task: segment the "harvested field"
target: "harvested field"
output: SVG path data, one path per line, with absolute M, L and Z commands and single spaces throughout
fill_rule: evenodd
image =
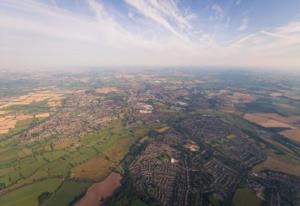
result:
M 293 141 L 300 143 L 300 129 L 298 128 L 296 129 L 294 129 L 286 130 L 280 133 L 280 134 Z
M 10 112 L 8 111 L 0 111 L 0 115 L 4 115 Z
M 279 97 L 283 96 L 283 93 L 279 92 L 274 92 L 270 93 L 270 96 L 275 97 Z
M 122 177 L 120 174 L 116 173 L 113 172 L 101 182 L 93 184 L 88 190 L 84 197 L 78 202 L 74 205 L 77 206 L 100 206 L 104 204 L 105 200 L 113 195 L 114 191 L 121 186 L 121 181 Z
M 227 113 L 238 113 L 238 111 L 235 107 L 231 106 L 225 106 L 227 107 L 222 107 L 220 110 Z
M 53 107 L 58 107 L 62 105 L 60 101 L 49 101 L 48 104 L 48 106 Z
M 33 116 L 31 115 L 27 115 L 22 114 L 18 115 L 15 116 L 13 115 L 8 115 L 4 117 L 0 118 L 0 134 L 5 134 L 9 132 L 11 128 L 12 129 L 15 128 L 17 122 L 33 118 Z
M 256 99 L 257 98 L 252 95 L 244 93 L 236 92 L 234 93 L 233 94 L 233 95 L 229 97 L 233 102 L 241 102 L 248 103 L 253 101 L 256 100 Z
M 110 165 L 111 167 L 111 163 L 108 160 L 101 156 L 98 156 L 76 167 L 75 168 L 73 171 L 72 176 L 79 179 L 99 180 L 100 180 L 106 176 L 108 175 L 111 170 Z
M 46 91 L 42 91 L 30 92 L 29 94 L 14 98 L 11 98 L 6 100 L 2 100 L 0 103 L 0 109 L 1 109 L 15 105 L 25 105 L 30 104 L 34 102 L 40 102 L 49 99 L 61 99 L 63 96 L 63 94 L 55 92 L 56 91 L 44 90 Z
M 258 165 L 253 168 L 254 171 L 257 172 L 261 171 L 265 169 L 269 169 L 285 173 L 293 175 L 300 176 L 300 165 L 299 163 L 294 164 L 294 162 L 288 161 L 285 160 L 280 158 L 275 155 L 268 155 L 267 160 Z M 287 158 L 289 158 L 288 156 Z
M 278 104 L 275 105 L 278 106 L 280 108 L 285 109 L 296 110 L 297 108 L 288 104 L 282 103 Z
M 40 114 L 36 114 L 35 117 L 38 118 L 46 118 L 50 116 L 50 114 L 48 113 L 38 113 Z
M 114 92 L 119 92 L 119 89 L 115 87 L 102 87 L 104 88 L 100 88 L 96 89 L 96 92 L 102 94 L 106 94 Z
M 284 96 L 290 99 L 296 100 L 300 100 L 300 96 L 288 94 L 285 94 Z
M 296 122 L 300 121 L 300 116 L 293 116 L 285 117 L 275 113 L 257 113 L 254 115 L 258 115 L 265 118 L 271 119 L 285 123 L 290 124 L 296 123 Z
M 296 128 L 290 124 L 288 124 L 293 120 L 291 119 L 287 119 L 276 114 L 270 114 L 258 113 L 250 114 L 248 113 L 244 115 L 244 119 L 261 126 L 263 127 L 270 128 L 287 128 L 291 129 Z M 286 123 L 287 121 L 288 123 Z

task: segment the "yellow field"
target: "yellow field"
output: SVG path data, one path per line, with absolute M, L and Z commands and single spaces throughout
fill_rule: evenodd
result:
M 62 99 L 63 95 L 63 94 L 48 90 L 46 90 L 42 91 L 30 92 L 29 94 L 13 98 L 7 99 L 9 100 L 4 100 L 0 101 L 0 109 L 1 109 L 14 105 L 25 105 L 30 104 L 34 102 L 40 102 L 48 99 L 51 100 L 58 100 Z
M 48 113 L 38 113 L 40 114 L 36 114 L 35 117 L 38 118 L 46 118 L 50 116 L 50 114 Z
M 49 101 L 48 104 L 48 106 L 53 107 L 57 107 L 61 106 L 61 102 L 59 101 Z
M 46 90 L 39 91 L 41 90 L 37 91 L 31 92 L 26 95 L 21 96 L 7 99 L 3 100 L 0 100 L 0 134 L 5 134 L 15 127 L 18 121 L 28 120 L 33 118 L 33 115 L 29 115 L 22 112 L 17 113 L 10 111 L 7 110 L 7 107 L 18 105 L 28 105 L 34 102 L 40 102 L 45 100 L 49 100 L 51 103 L 47 102 L 49 106 L 60 106 L 61 102 L 59 101 L 63 98 L 63 94 L 54 91 Z M 45 118 L 50 116 L 50 114 L 45 112 L 45 113 L 34 114 L 36 118 Z
M 34 117 L 31 115 L 17 114 L 19 115 L 7 115 L 1 118 L 0 119 L 0 134 L 5 134 L 9 132 L 11 128 L 12 129 L 15 128 L 16 123 L 19 121 L 31 119 Z

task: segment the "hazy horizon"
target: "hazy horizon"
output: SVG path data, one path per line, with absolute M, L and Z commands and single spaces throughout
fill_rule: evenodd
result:
M 15 70 L 58 68 L 82 68 L 86 67 L 131 66 L 138 65 L 150 67 L 179 67 L 183 66 L 200 67 L 206 66 L 229 67 L 258 68 L 274 68 L 284 71 L 287 67 L 299 72 L 300 64 L 300 1 L 295 0 L 281 1 L 277 0 L 255 1 L 236 0 L 226 1 L 204 0 L 206 1 L 178 0 L 159 1 L 155 0 L 127 0 L 119 1 L 97 0 L 71 1 L 43 0 L 39 1 L 23 0 L 1 0 L 0 5 L 0 70 L 17 69 Z

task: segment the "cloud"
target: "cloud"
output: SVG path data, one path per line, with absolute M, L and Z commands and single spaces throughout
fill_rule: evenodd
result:
M 236 54 L 237 53 L 244 57 L 240 59 L 246 61 L 245 59 L 256 61 L 251 64 L 257 65 L 259 64 L 261 65 L 277 67 L 298 67 L 300 64 L 300 58 L 296 55 L 300 53 L 300 21 L 295 22 L 289 22 L 288 24 L 275 28 L 268 30 L 262 30 L 252 34 L 250 34 L 231 44 L 228 50 Z
M 192 27 L 189 21 L 191 15 L 184 15 L 181 11 L 177 6 L 176 2 L 172 0 L 167 1 L 153 0 L 125 0 L 126 3 L 134 8 L 143 15 L 148 18 L 152 20 L 173 34 L 182 39 L 185 39 L 185 36 L 181 33 L 186 32 L 192 28 Z
M 237 0 L 235 3 L 236 6 L 240 5 L 240 4 L 242 0 Z
M 202 19 L 195 21 L 196 15 L 186 8 L 180 8 L 176 0 L 123 0 L 128 8 L 120 20 L 119 14 L 110 11 L 102 1 L 90 0 L 84 0 L 88 15 L 86 15 L 58 7 L 58 5 L 46 4 L 32 0 L 0 0 L 0 65 L 3 69 L 16 67 L 23 68 L 29 67 L 36 68 L 49 67 L 123 65 L 157 65 L 168 66 L 199 65 L 262 66 L 300 66 L 300 61 L 297 55 L 300 51 L 300 22 L 295 21 L 272 29 L 265 29 L 251 34 L 247 33 L 239 39 L 232 38 L 232 43 L 224 45 L 222 41 L 218 40 L 203 26 L 199 28 L 198 25 Z M 218 18 L 225 17 L 224 10 L 216 4 L 210 8 Z M 245 17 L 240 25 L 240 31 L 246 31 L 249 20 Z
M 248 28 L 249 20 L 248 18 L 243 18 L 240 25 L 239 30 L 240 31 L 244 31 Z
M 223 18 L 225 15 L 225 13 L 223 9 L 220 5 L 216 4 L 213 4 L 211 8 L 215 15 L 214 18 L 217 19 L 223 19 Z

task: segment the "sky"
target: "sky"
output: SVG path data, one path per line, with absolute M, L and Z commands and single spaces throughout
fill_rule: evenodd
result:
M 300 0 L 0 0 L 0 69 L 19 69 L 73 67 L 120 66 L 203 66 L 277 68 L 283 69 L 292 68 L 300 70 Z

